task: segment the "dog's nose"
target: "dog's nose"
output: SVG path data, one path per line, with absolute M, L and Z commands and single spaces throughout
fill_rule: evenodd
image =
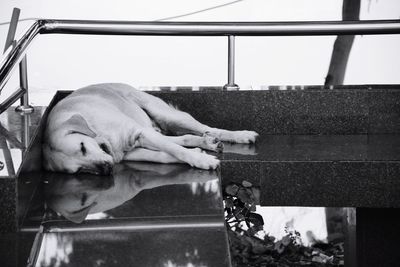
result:
M 111 174 L 112 174 L 113 168 L 113 166 L 109 163 L 106 162 L 101 164 L 96 165 L 97 169 L 98 169 L 100 174 L 103 175 L 107 175 L 107 176 Z

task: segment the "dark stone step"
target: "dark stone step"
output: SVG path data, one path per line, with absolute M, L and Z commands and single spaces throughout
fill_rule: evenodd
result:
M 268 206 L 314 206 L 337 207 L 400 207 L 400 197 L 398 193 L 400 189 L 400 135 L 365 135 L 301 136 L 270 136 L 266 135 L 261 137 L 259 142 L 255 146 L 231 145 L 226 149 L 235 152 L 220 155 L 222 161 L 222 176 L 224 181 L 238 181 L 247 180 L 261 187 L 261 204 Z

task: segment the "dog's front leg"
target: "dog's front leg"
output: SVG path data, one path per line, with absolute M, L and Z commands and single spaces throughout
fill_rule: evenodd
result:
M 182 161 L 181 161 L 169 154 L 165 152 L 161 151 L 156 151 L 144 148 L 136 148 L 132 150 L 125 153 L 123 160 L 128 161 L 139 161 L 146 162 L 165 163 L 182 163 Z
M 152 129 L 143 128 L 135 130 L 131 136 L 130 143 L 137 147 L 141 147 L 165 152 L 171 155 L 181 161 L 185 162 L 194 167 L 205 169 L 216 169 L 219 164 L 219 160 L 215 157 L 211 155 L 204 153 L 200 153 L 196 151 L 185 148 L 172 142 L 166 137 Z

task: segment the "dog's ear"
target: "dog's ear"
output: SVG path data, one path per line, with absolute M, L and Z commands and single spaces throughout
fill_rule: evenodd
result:
M 96 201 L 89 206 L 83 209 L 78 212 L 74 213 L 62 214 L 65 218 L 75 223 L 82 223 L 86 218 L 89 213 L 91 208 L 95 205 L 96 205 Z
M 65 122 L 65 125 L 67 125 L 69 130 L 68 134 L 77 133 L 79 133 L 88 136 L 92 138 L 96 137 L 96 133 L 91 130 L 88 125 L 86 121 L 81 115 L 77 114 L 75 114 Z

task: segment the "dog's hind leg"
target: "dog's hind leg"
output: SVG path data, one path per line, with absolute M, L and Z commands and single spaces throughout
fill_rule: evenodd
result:
M 188 134 L 188 133 L 201 136 L 206 133 L 211 136 L 218 138 L 221 141 L 226 141 L 236 143 L 254 143 L 258 135 L 255 131 L 232 131 L 210 127 L 194 119 L 190 114 L 176 109 L 157 97 L 137 90 L 132 90 L 128 96 L 133 101 L 146 111 L 147 114 L 159 125 L 161 129 L 167 132 L 171 132 L 176 135 Z
M 176 135 L 180 135 L 189 133 L 201 136 L 206 135 L 210 137 L 213 137 L 220 141 L 226 141 L 234 143 L 254 143 L 259 135 L 253 131 L 233 131 L 210 127 L 201 123 L 195 119 L 189 114 L 185 112 L 176 109 L 167 104 L 163 100 L 153 97 L 152 103 L 148 105 L 144 108 L 148 115 L 160 125 L 161 129 L 168 132 L 171 132 Z

